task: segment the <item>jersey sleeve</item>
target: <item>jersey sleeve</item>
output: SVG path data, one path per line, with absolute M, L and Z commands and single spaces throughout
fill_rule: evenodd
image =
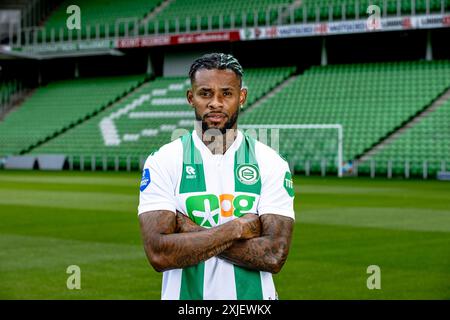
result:
M 262 181 L 261 192 L 258 208 L 258 215 L 269 214 L 277 214 L 295 219 L 294 204 L 294 189 L 291 174 L 287 162 L 280 158 L 275 160 L 266 172 L 266 175 Z
M 165 159 L 159 152 L 149 156 L 146 161 L 143 169 L 142 178 L 140 186 L 140 193 L 138 211 L 138 215 L 148 211 L 161 210 L 166 210 L 176 212 L 175 188 L 174 183 L 174 172 L 171 172 L 170 167 L 170 159 Z

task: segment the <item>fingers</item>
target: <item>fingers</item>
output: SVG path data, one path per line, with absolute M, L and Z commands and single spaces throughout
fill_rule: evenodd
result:
M 261 233 L 261 224 L 258 216 L 254 214 L 247 214 L 239 218 L 242 224 L 242 233 L 241 238 L 244 239 L 250 239 L 255 237 L 259 237 Z

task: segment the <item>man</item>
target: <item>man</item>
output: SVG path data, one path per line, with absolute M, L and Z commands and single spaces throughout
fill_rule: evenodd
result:
M 139 218 L 145 250 L 149 261 L 156 271 L 163 272 L 162 299 L 278 299 L 271 275 L 280 271 L 287 257 L 294 224 L 293 193 L 291 176 L 288 165 L 275 151 L 237 130 L 237 121 L 240 107 L 245 103 L 247 91 L 242 85 L 242 67 L 232 55 L 214 53 L 203 56 L 193 63 L 190 70 L 191 88 L 187 92 L 187 100 L 194 109 L 199 124 L 194 131 L 162 147 L 148 158 L 145 164 L 140 191 Z

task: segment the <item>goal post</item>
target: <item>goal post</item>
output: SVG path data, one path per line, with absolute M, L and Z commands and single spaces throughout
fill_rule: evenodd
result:
M 326 130 L 336 130 L 338 138 L 337 141 L 337 171 L 338 177 L 343 177 L 343 126 L 340 124 L 256 124 L 243 124 L 238 126 L 240 127 L 238 128 L 252 130 L 261 129 L 291 129 L 314 130 L 319 130 L 317 129 Z

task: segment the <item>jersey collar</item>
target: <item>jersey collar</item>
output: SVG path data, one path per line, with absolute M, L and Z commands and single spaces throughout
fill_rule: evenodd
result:
M 195 147 L 201 152 L 202 156 L 217 157 L 221 157 L 226 156 L 229 154 L 234 154 L 241 144 L 243 139 L 243 135 L 241 131 L 237 128 L 237 134 L 236 138 L 232 144 L 227 150 L 224 155 L 216 155 L 211 152 L 211 151 L 204 143 L 200 138 L 197 133 L 195 129 L 192 132 L 193 139 Z

